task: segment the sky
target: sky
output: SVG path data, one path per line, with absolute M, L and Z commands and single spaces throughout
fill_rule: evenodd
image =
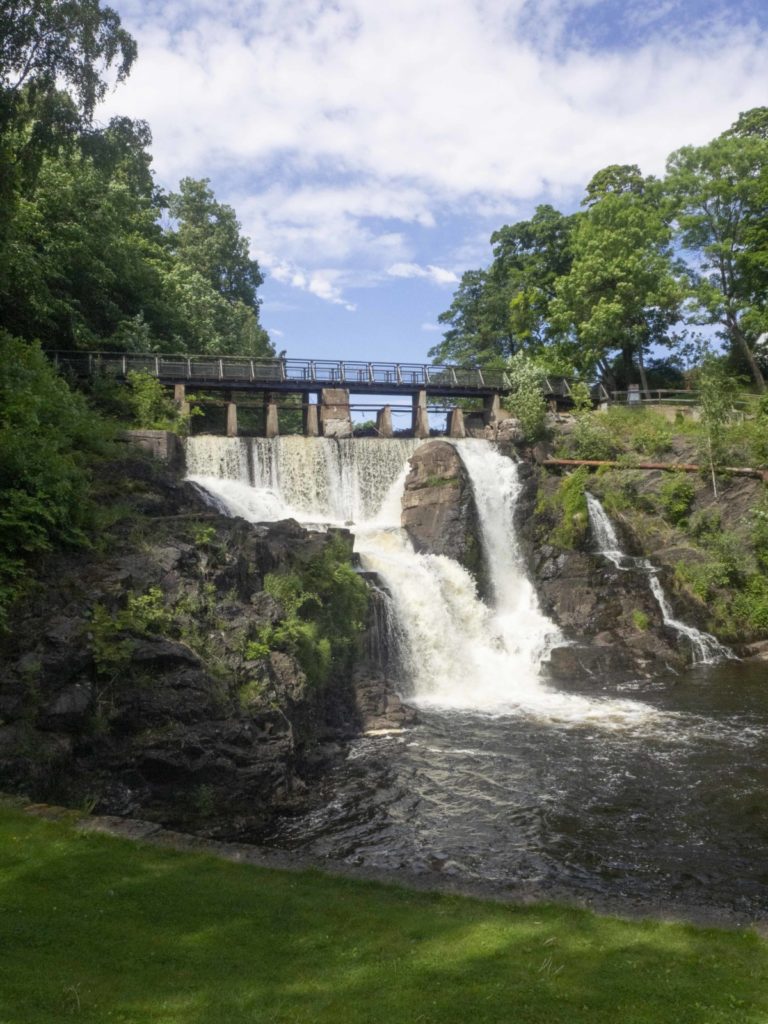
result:
M 538 203 L 549 202 L 568 213 L 577 207 L 590 176 L 610 163 L 637 163 L 646 174 L 662 174 L 667 155 L 684 144 L 703 144 L 729 126 L 744 109 L 768 104 L 768 4 L 763 0 L 311 0 L 184 0 L 110 0 L 139 45 L 139 58 L 128 81 L 109 94 L 98 118 L 121 114 L 148 121 L 153 133 L 154 168 L 159 185 L 171 191 L 184 176 L 209 178 L 218 200 L 233 205 L 265 276 L 261 317 L 277 349 L 295 357 L 423 362 L 443 334 L 436 317 L 449 307 L 461 274 L 490 262 L 490 234 L 504 224 L 529 218 Z

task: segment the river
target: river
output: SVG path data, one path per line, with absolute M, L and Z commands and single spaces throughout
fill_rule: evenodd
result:
M 549 647 L 563 640 L 541 613 L 518 557 L 512 523 L 516 487 L 514 464 L 481 444 L 460 449 L 471 476 L 483 522 L 483 539 L 495 570 L 492 608 L 480 603 L 465 572 L 449 559 L 414 554 L 396 525 L 403 466 L 414 446 L 393 441 L 382 460 L 383 444 L 294 439 L 268 443 L 202 438 L 190 441 L 191 474 L 233 512 L 257 521 L 293 514 L 307 522 L 353 522 L 363 564 L 383 576 L 396 606 L 404 652 L 401 691 L 419 710 L 419 724 L 399 734 L 360 737 L 332 773 L 312 811 L 283 821 L 262 841 L 274 847 L 302 851 L 319 860 L 426 879 L 449 879 L 460 888 L 508 896 L 575 900 L 611 909 L 691 914 L 692 909 L 750 920 L 768 911 L 768 691 L 765 666 L 728 660 L 692 667 L 687 673 L 619 683 L 607 678 L 549 686 L 540 669 Z

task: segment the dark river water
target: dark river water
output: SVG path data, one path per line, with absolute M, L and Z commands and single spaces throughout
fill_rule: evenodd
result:
M 419 724 L 400 735 L 360 738 L 330 779 L 327 802 L 306 815 L 282 821 L 269 844 L 368 869 L 449 878 L 490 894 L 574 899 L 599 906 L 679 911 L 700 908 L 745 919 L 765 918 L 768 906 L 768 665 L 730 663 L 690 670 L 689 674 L 615 686 L 594 684 L 571 691 L 599 701 L 626 697 L 650 707 L 646 719 L 600 722 L 599 716 L 563 721 L 522 712 L 499 715 L 421 707 Z

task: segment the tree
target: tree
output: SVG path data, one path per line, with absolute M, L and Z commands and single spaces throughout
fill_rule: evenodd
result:
M 163 268 L 171 259 L 164 245 L 151 190 L 151 174 L 139 190 L 132 166 L 144 158 L 142 145 L 128 157 L 121 150 L 103 158 L 101 165 L 77 148 L 45 156 L 34 184 L 18 198 L 16 212 L 8 229 L 4 275 L 0 275 L 0 321 L 17 336 L 40 339 L 45 345 L 78 348 L 101 346 L 115 334 L 125 334 L 125 324 L 143 319 L 152 338 L 172 338 L 176 317 L 165 301 Z M 104 147 L 112 145 L 105 137 Z
M 118 83 L 126 78 L 136 57 L 137 49 L 135 41 L 121 26 L 120 16 L 111 8 L 100 6 L 99 0 L 3 0 L 0 4 L 0 87 L 5 95 L 7 111 L 17 98 L 26 92 L 27 97 L 34 99 L 57 92 L 62 84 L 71 91 L 83 119 L 88 122 L 107 89 L 106 73 L 114 66 Z
M 428 351 L 430 358 L 440 362 L 452 362 L 464 365 L 488 364 L 497 361 L 514 350 L 514 341 L 508 330 L 508 300 L 485 270 L 472 270 L 464 272 L 449 309 L 438 316 L 438 321 L 448 326 L 442 341 Z
M 728 374 L 721 361 L 709 354 L 704 357 L 698 376 L 699 401 L 705 433 L 705 450 L 704 455 L 709 466 L 714 496 L 718 497 L 716 473 L 716 467 L 724 462 L 726 447 L 724 443 L 724 430 L 733 416 L 735 402 L 738 396 L 738 381 Z
M 671 233 L 658 183 L 651 179 L 641 179 L 636 166 L 611 167 L 597 173 L 587 188 L 587 209 L 580 215 L 572 237 L 573 261 L 569 275 L 558 278 L 555 297 L 549 308 L 552 326 L 558 337 L 558 347 L 580 371 L 589 374 L 597 370 L 613 385 L 610 363 L 614 352 L 620 352 L 627 381 L 633 381 L 639 376 L 645 390 L 644 355 L 652 344 L 670 344 L 669 332 L 679 318 L 683 291 L 672 260 Z
M 675 203 L 681 244 L 695 256 L 690 272 L 690 293 L 694 303 L 694 322 L 717 325 L 735 357 L 743 359 L 760 391 L 765 391 L 765 379 L 754 350 L 756 338 L 768 324 L 766 291 L 768 287 L 768 141 L 762 136 L 763 107 L 742 115 L 730 131 L 702 147 L 684 147 L 672 154 L 668 162 L 667 188 Z
M 429 357 L 469 364 L 504 360 L 519 351 L 538 352 L 550 339 L 547 315 L 548 305 L 555 292 L 555 281 L 570 268 L 570 239 L 574 218 L 564 216 L 549 205 L 541 205 L 530 220 L 503 227 L 492 235 L 493 260 L 488 270 L 469 271 L 464 274 L 449 310 L 439 316 L 439 322 L 450 325 L 441 343 L 430 350 Z
M 88 490 L 87 453 L 98 450 L 104 425 L 87 407 L 83 396 L 72 392 L 37 346 L 15 339 L 0 329 L 0 630 L 4 624 L 7 608 L 19 593 L 31 562 L 56 544 L 85 542 L 84 530 L 92 510 Z
M 260 326 L 257 290 L 263 279 L 258 263 L 250 257 L 248 239 L 240 234 L 241 226 L 232 207 L 217 202 L 207 179 L 184 178 L 180 183 L 179 192 L 169 195 L 169 209 L 177 227 L 168 234 L 168 245 L 173 258 L 173 266 L 165 281 L 170 301 L 179 309 L 183 320 L 182 337 L 193 350 L 258 355 L 273 355 L 274 351 L 266 331 Z

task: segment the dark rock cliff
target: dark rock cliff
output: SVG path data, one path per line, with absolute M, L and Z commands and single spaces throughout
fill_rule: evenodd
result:
M 523 551 L 543 610 L 560 626 L 570 644 L 553 651 L 548 672 L 561 682 L 601 672 L 609 672 L 616 678 L 640 675 L 650 676 L 664 670 L 680 671 L 689 659 L 689 653 L 681 648 L 678 635 L 664 625 L 662 613 L 649 588 L 647 573 L 639 569 L 619 570 L 597 551 L 584 510 L 574 514 L 581 518 L 572 546 L 568 547 L 553 542 L 554 535 L 550 499 L 562 484 L 561 476 L 540 471 L 529 463 L 520 467 L 527 481 L 516 513 Z M 633 554 L 643 554 L 628 543 L 625 550 Z
M 330 576 L 366 589 L 352 573 L 352 537 L 345 531 L 310 533 L 292 521 L 256 526 L 214 513 L 193 485 L 179 482 L 168 468 L 135 453 L 101 467 L 98 483 L 105 508 L 105 526 L 92 549 L 54 556 L 41 568 L 38 586 L 16 610 L 12 628 L 0 647 L 0 788 L 109 813 L 133 815 L 214 835 L 255 836 L 278 814 L 304 804 L 321 786 L 324 765 L 341 752 L 343 741 L 368 726 L 398 725 L 406 716 L 366 648 L 364 632 L 357 641 L 351 627 L 337 649 L 322 634 L 322 598 L 308 590 L 328 565 L 345 569 Z M 270 576 L 289 580 L 284 596 L 263 589 Z M 303 580 L 308 593 L 294 593 Z

